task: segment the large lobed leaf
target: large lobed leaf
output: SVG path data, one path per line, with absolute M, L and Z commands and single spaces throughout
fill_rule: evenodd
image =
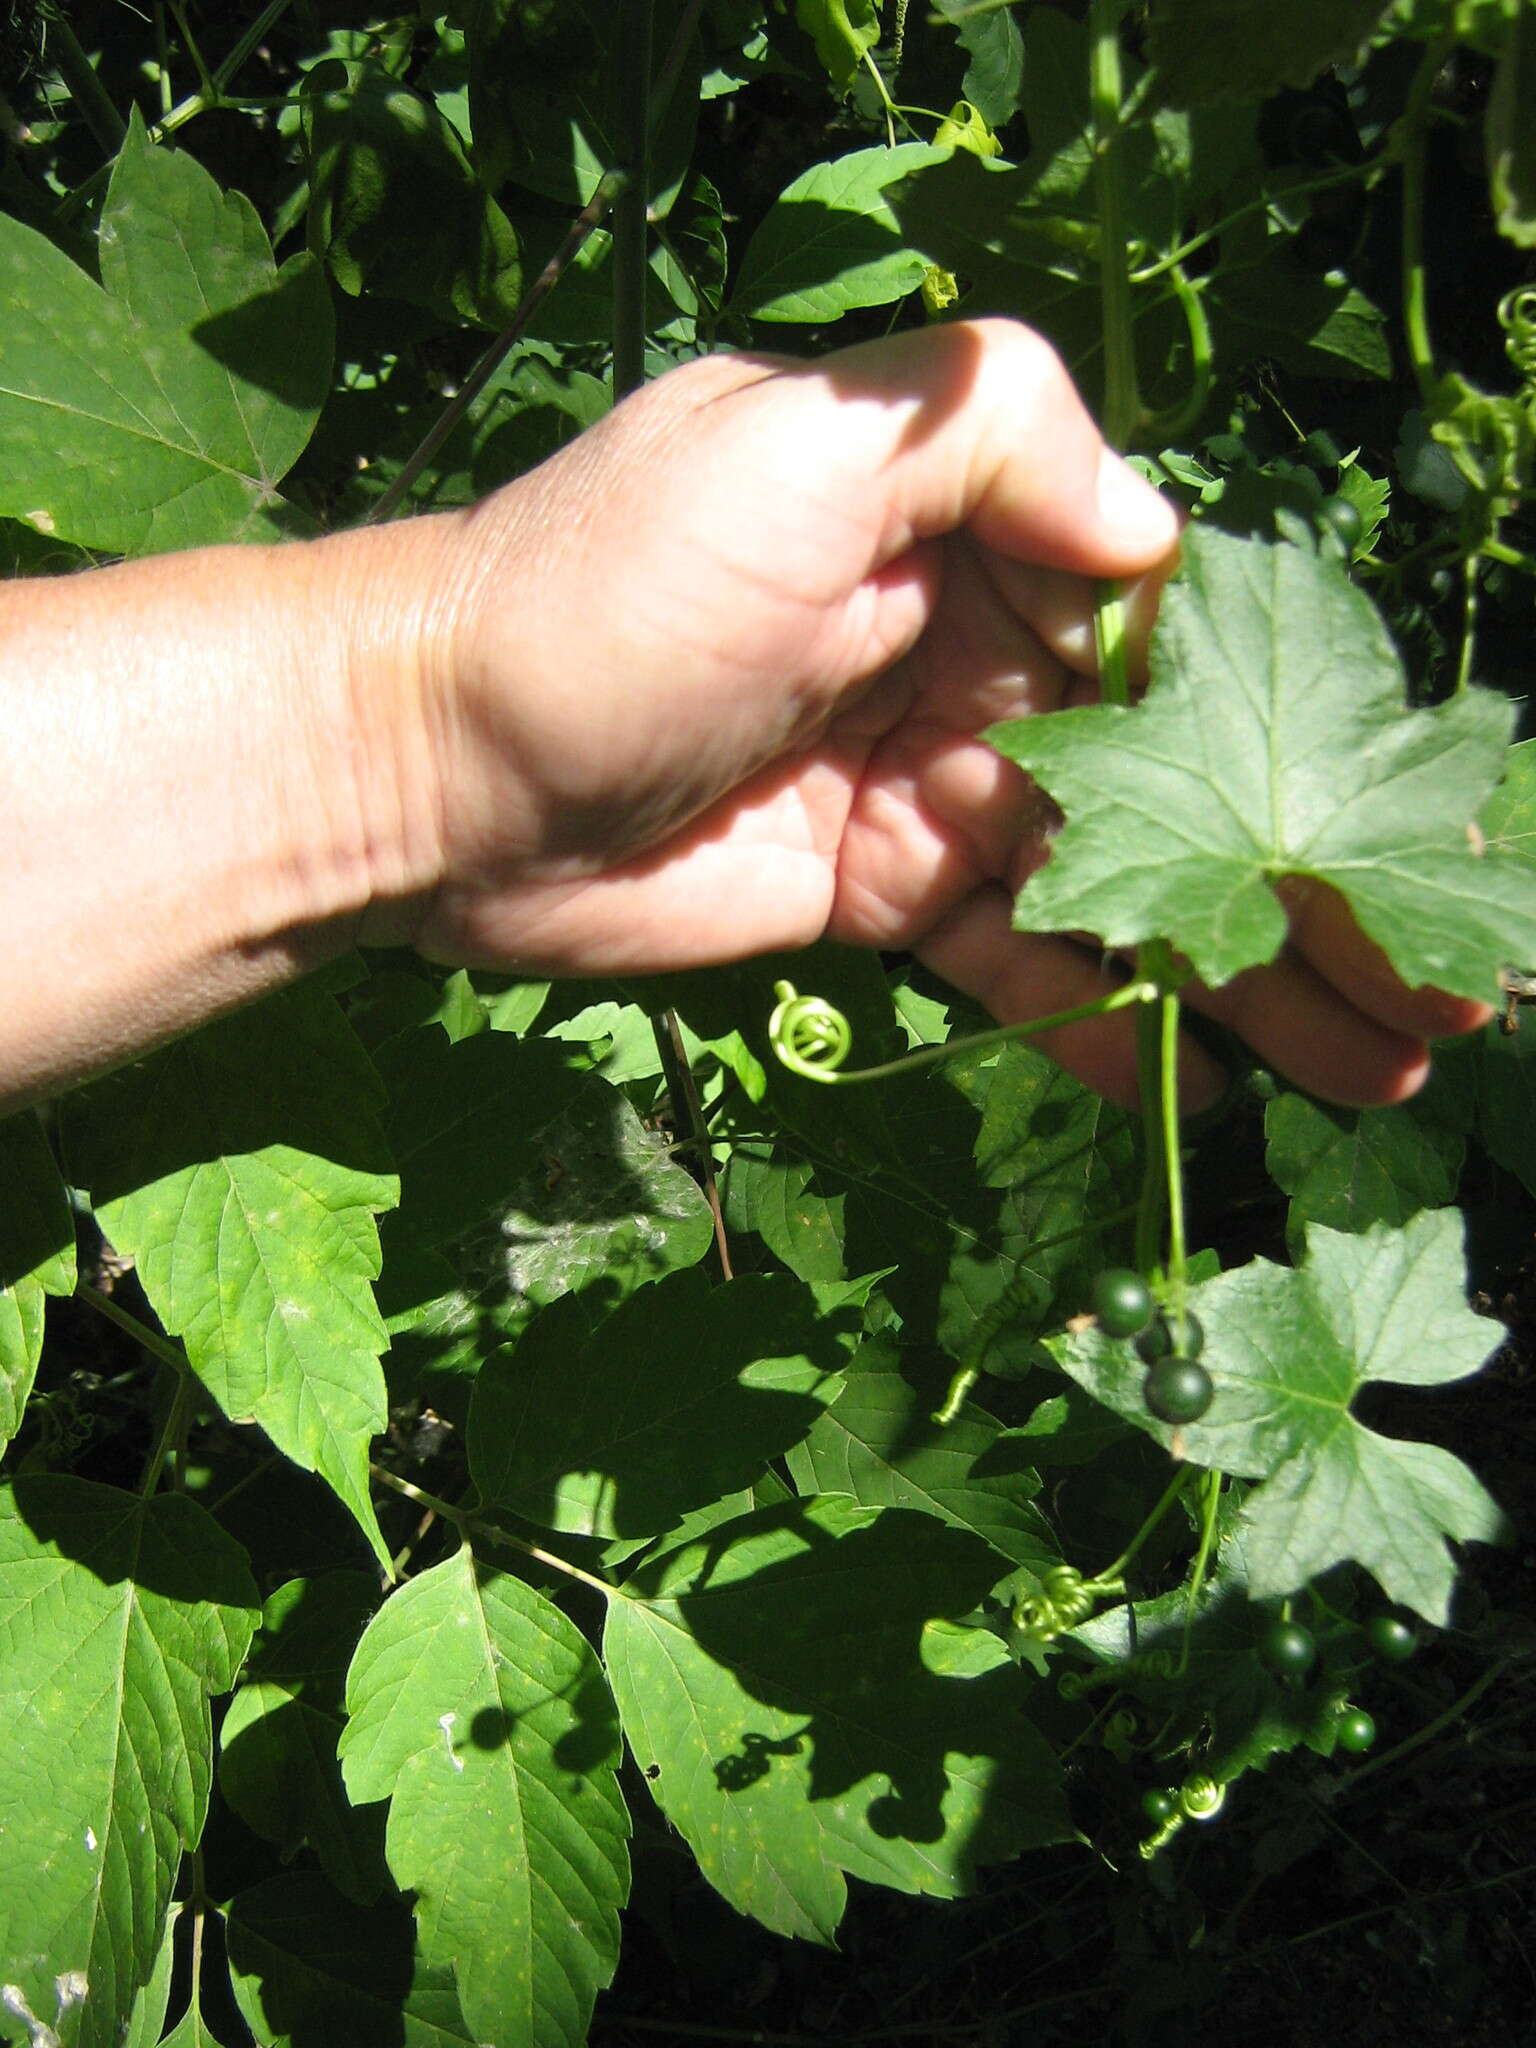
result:
M 397 1191 L 378 1120 L 379 1080 L 331 996 L 303 984 L 210 1026 L 68 1099 L 63 1110 L 66 1156 L 115 1246 L 133 1256 L 146 1293 L 169 1332 L 184 1338 L 191 1367 L 230 1419 L 257 1421 L 285 1454 L 326 1480 L 354 1514 L 387 1570 L 388 1560 L 369 1495 L 368 1446 L 387 1420 L 380 1354 L 388 1339 L 371 1290 L 381 1264 L 375 1214 L 393 1204 Z
M 257 1619 L 257 1599 L 243 1552 L 202 1509 L 181 1495 L 148 1499 L 71 1476 L 22 1477 L 0 1499 L 0 1943 L 5 2019 L 23 2022 L 31 2039 L 72 2048 L 118 2048 L 121 2028 L 161 1954 L 162 1926 L 182 1850 L 198 1841 L 206 1812 L 212 1767 L 209 1698 L 230 1688 Z
M 1499 775 L 1512 712 L 1505 699 L 1471 689 L 1433 710 L 1406 711 L 1401 666 L 1375 611 L 1338 568 L 1298 546 L 1247 541 L 1196 525 L 1184 538 L 1184 573 L 1167 591 L 1151 647 L 1152 688 L 1138 707 L 1095 706 L 997 726 L 988 735 L 1002 752 L 1037 776 L 1068 816 L 1045 867 L 1019 893 L 1014 919 L 1021 930 L 1091 930 L 1112 947 L 1168 938 L 1213 986 L 1274 957 L 1287 933 L 1276 884 L 1287 877 L 1308 877 L 1338 889 L 1405 982 L 1490 999 L 1499 965 L 1514 952 L 1536 958 L 1536 892 L 1512 864 L 1478 859 L 1468 830 Z
M 988 1546 L 926 1514 L 871 1510 L 831 1497 L 758 1510 L 642 1565 L 610 1607 L 603 1648 L 628 1740 L 663 1811 L 689 1842 L 707 1878 L 734 1905 L 776 1931 L 830 1942 L 844 1906 L 844 1872 L 899 1889 L 953 1897 L 970 1888 L 977 1865 L 1070 1836 L 1055 1756 L 1022 1712 L 1026 1684 L 992 1634 L 944 1626 L 970 1612 L 997 1578 L 997 1559 Z
M 478 1565 L 467 1548 L 409 1583 L 387 1602 L 360 1641 L 347 1684 L 348 1723 L 340 1746 L 347 1787 L 354 1800 L 390 1799 L 387 1854 L 398 1884 L 415 1890 L 419 1957 L 430 1971 L 452 1969 L 462 2013 L 477 2041 L 517 2043 L 519 2048 L 580 2048 L 596 1993 L 609 1981 L 618 1953 L 618 1912 L 628 1885 L 628 1818 L 617 1786 L 618 1727 L 595 1655 L 576 1629 L 547 1599 L 519 1580 Z
M 1306 1263 L 1293 1271 L 1260 1259 L 1191 1290 L 1190 1301 L 1203 1326 L 1215 1400 L 1203 1420 L 1172 1432 L 1152 1418 L 1142 1400 L 1143 1365 L 1133 1349 L 1084 1326 L 1051 1344 L 1065 1370 L 1100 1401 L 1199 1464 L 1265 1481 L 1247 1497 L 1245 1543 L 1251 1591 L 1259 1599 L 1290 1594 L 1343 1560 L 1354 1560 L 1374 1574 L 1389 1598 L 1444 1626 L 1455 1574 L 1444 1539 L 1499 1541 L 1505 1524 L 1495 1502 L 1461 1461 L 1436 1445 L 1381 1436 L 1351 1413 L 1356 1395 L 1371 1380 L 1434 1387 L 1476 1372 L 1498 1340 L 1500 1329 L 1465 1306 L 1461 1216 L 1453 1210 L 1421 1211 L 1398 1230 L 1379 1224 L 1354 1236 L 1309 1225 Z
M 299 256 L 278 270 L 258 215 L 241 193 L 225 192 L 190 156 L 151 144 L 136 111 L 114 169 L 99 229 L 100 287 L 38 232 L 0 214 L 0 265 L 6 273 L 6 319 L 0 327 L 0 512 L 47 534 L 106 550 L 141 553 L 218 541 L 274 538 L 293 521 L 276 488 L 309 439 L 329 385 L 333 320 L 322 274 L 310 256 Z

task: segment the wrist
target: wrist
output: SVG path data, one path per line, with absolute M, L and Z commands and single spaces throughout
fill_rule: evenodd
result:
M 409 944 L 442 877 L 444 845 L 441 763 L 457 620 L 462 611 L 460 517 L 447 513 L 273 551 L 278 573 L 292 580 L 279 603 L 297 618 L 301 661 L 290 668 L 291 717 L 303 751 L 293 794 L 307 822 L 299 837 L 298 921 L 334 952 L 349 944 Z

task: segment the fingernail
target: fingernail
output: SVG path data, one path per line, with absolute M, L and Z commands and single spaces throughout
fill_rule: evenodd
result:
M 1175 509 L 1139 473 L 1107 447 L 1101 457 L 1097 488 L 1098 509 L 1110 543 L 1133 557 L 1144 559 L 1149 565 L 1170 551 L 1178 540 L 1179 524 Z

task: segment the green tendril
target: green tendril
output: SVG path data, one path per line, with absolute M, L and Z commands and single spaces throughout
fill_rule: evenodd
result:
M 1013 1624 L 1027 1640 L 1044 1644 L 1090 1618 L 1101 1600 L 1122 1597 L 1125 1589 L 1122 1581 L 1103 1578 L 1087 1579 L 1074 1567 L 1064 1565 L 1051 1568 L 1043 1577 L 1039 1592 L 1021 1595 L 1015 1602 L 1012 1613 Z
M 975 1050 L 1004 1043 L 1155 1000 L 1162 993 L 1156 983 L 1138 979 L 1097 1000 L 1040 1018 L 975 1034 L 945 1044 L 925 1047 L 892 1061 L 865 1068 L 841 1070 L 852 1044 L 852 1029 L 845 1015 L 823 997 L 799 994 L 790 982 L 778 981 L 773 989 L 778 1001 L 769 1021 L 770 1044 L 781 1063 L 799 1077 L 827 1084 L 858 1084 L 895 1077 Z

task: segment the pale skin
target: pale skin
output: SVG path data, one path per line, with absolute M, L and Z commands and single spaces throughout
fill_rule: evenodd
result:
M 432 960 L 557 975 L 666 971 L 832 940 L 914 952 L 1007 1023 L 1093 1000 L 1118 977 L 1092 944 L 1011 931 L 1011 894 L 1044 855 L 1049 807 L 977 734 L 995 720 L 1050 711 L 1093 694 L 1092 578 L 1126 577 L 1143 631 L 1176 551 L 1175 515 L 1109 452 L 1047 345 L 1014 323 L 980 321 L 906 335 L 809 363 L 723 354 L 662 377 L 541 468 L 472 509 L 307 544 L 174 555 L 68 578 L 0 584 L 0 676 L 7 740 L 0 776 L 7 853 L 0 865 L 0 1111 L 40 1099 L 362 944 L 413 944 Z M 1486 1007 L 1398 981 L 1327 891 L 1295 891 L 1288 948 L 1275 963 L 1192 999 L 1305 1089 L 1340 1103 L 1387 1103 L 1410 1095 L 1427 1073 L 1426 1040 L 1481 1025 Z M 1135 1099 L 1133 1026 L 1124 1012 L 1052 1034 L 1049 1051 L 1115 1100 Z M 1219 1091 L 1219 1070 L 1191 1044 L 1182 1080 L 1192 1106 Z

